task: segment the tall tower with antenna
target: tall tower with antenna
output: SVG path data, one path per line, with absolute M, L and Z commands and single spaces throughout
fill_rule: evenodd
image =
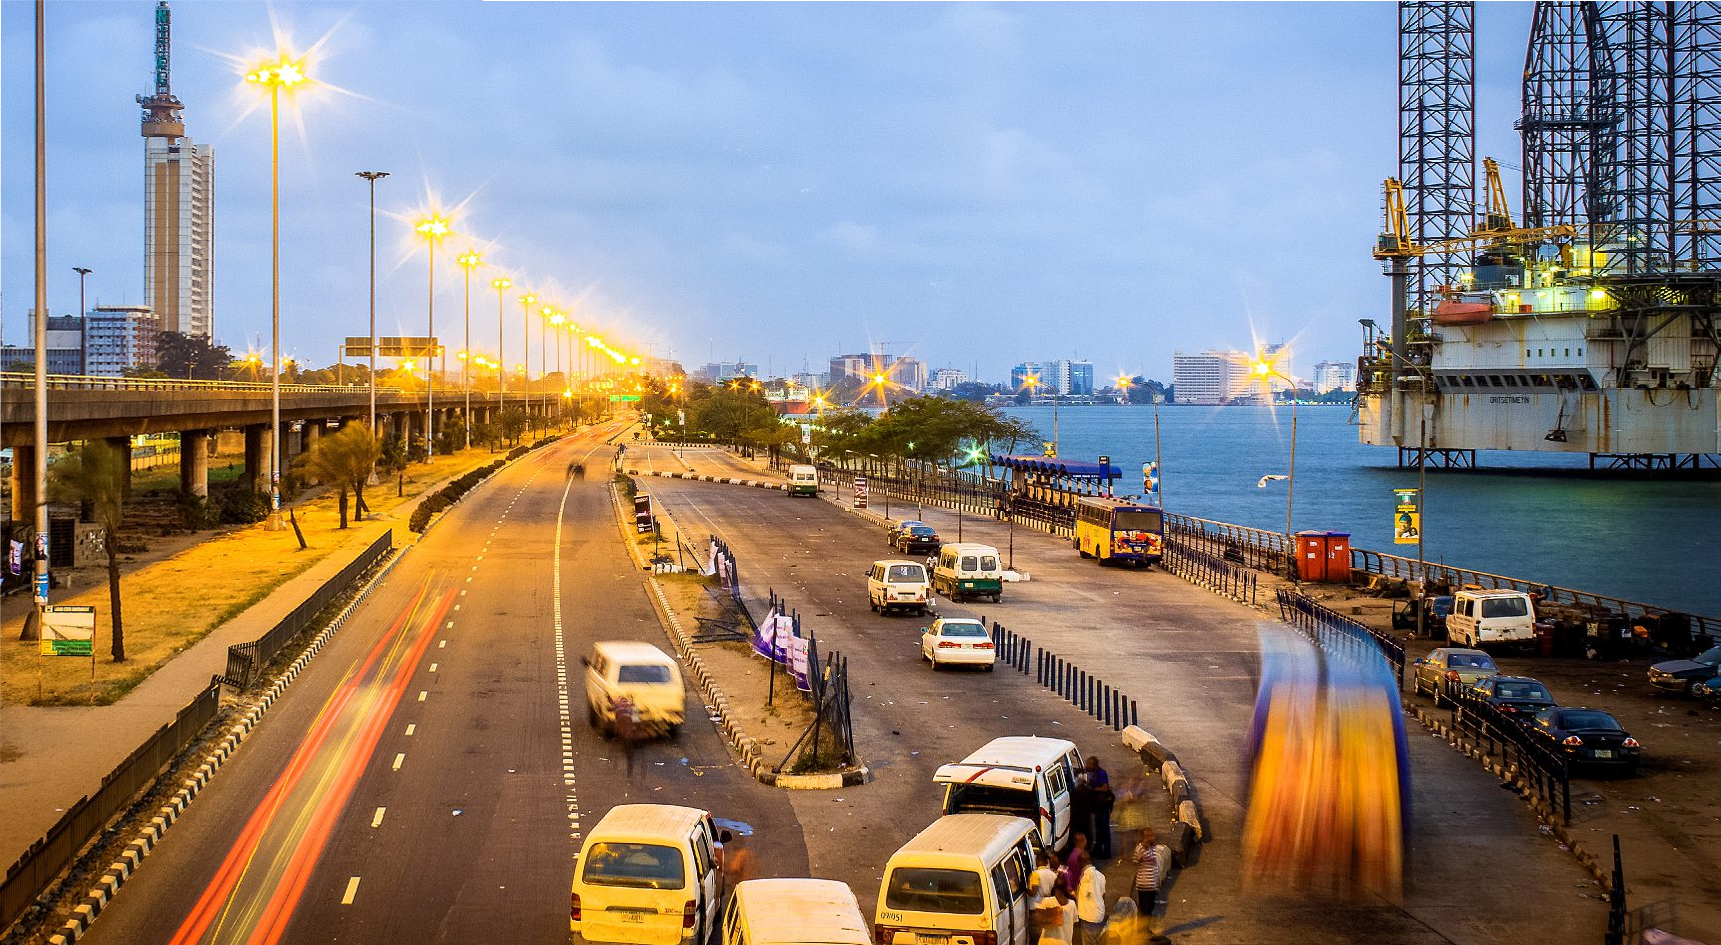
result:
M 181 103 L 171 90 L 171 13 L 165 0 L 155 8 L 154 89 L 151 95 L 138 95 L 136 101 L 142 107 L 141 133 L 145 140 L 145 300 L 155 314 L 160 329 L 210 339 L 213 333 L 213 148 L 196 144 L 186 137 Z

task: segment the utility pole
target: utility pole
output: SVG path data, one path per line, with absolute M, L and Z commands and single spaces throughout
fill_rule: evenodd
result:
M 389 172 L 377 171 L 359 171 L 355 175 L 367 180 L 369 185 L 370 225 L 370 287 L 369 426 L 372 437 L 377 437 L 376 416 L 376 260 L 375 250 L 376 242 L 375 189 L 377 180 L 389 176 Z
M 27 621 L 21 637 L 26 640 L 40 639 L 44 612 L 48 599 L 48 522 L 46 498 L 47 460 L 47 404 L 46 400 L 47 338 L 46 268 L 45 55 L 44 0 L 37 0 L 35 12 L 35 232 L 34 302 L 37 316 L 34 327 L 35 369 L 34 455 L 35 551 L 33 572 L 34 592 L 33 621 Z

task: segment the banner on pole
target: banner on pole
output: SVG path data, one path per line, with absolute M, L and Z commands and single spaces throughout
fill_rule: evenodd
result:
M 869 490 L 867 478 L 863 476 L 855 476 L 853 490 L 853 509 L 866 509 L 868 505 L 868 496 Z
M 93 645 L 95 621 L 95 608 L 91 606 L 56 605 L 44 608 L 40 645 L 41 654 L 47 656 L 93 656 Z
M 792 637 L 788 640 L 787 655 L 787 667 L 798 689 L 803 692 L 810 692 L 809 663 L 810 641 L 804 637 Z
M 1394 488 L 1395 508 L 1393 519 L 1394 544 L 1421 544 L 1420 513 L 1420 490 L 1413 488 Z

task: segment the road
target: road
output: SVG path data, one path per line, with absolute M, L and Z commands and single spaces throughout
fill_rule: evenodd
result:
M 567 899 L 579 829 L 619 802 L 677 802 L 764 827 L 753 848 L 778 873 L 806 875 L 807 861 L 795 814 L 785 794 L 760 785 L 735 766 L 713 726 L 688 724 L 677 743 L 652 746 L 634 780 L 625 776 L 619 752 L 590 732 L 583 719 L 579 658 L 596 639 L 626 638 L 665 643 L 637 572 L 620 543 L 603 476 L 568 481 L 566 465 L 589 454 L 588 468 L 602 469 L 611 451 L 590 432 L 514 462 L 458 505 L 402 558 L 286 693 L 97 921 L 87 940 L 96 943 L 450 942 L 567 940 Z M 558 679 L 565 672 L 573 718 L 558 700 Z
M 1033 581 L 1008 586 L 1004 603 L 977 609 L 1140 698 L 1143 726 L 1160 735 L 1192 768 L 1215 834 L 1197 867 L 1183 873 L 1169 896 L 1168 926 L 1178 942 L 1279 943 L 1295 928 L 1298 937 L 1328 942 L 1463 943 L 1599 940 L 1606 919 L 1603 905 L 1576 862 L 1539 834 L 1529 810 L 1471 762 L 1412 728 L 1414 810 L 1404 903 L 1351 904 L 1247 896 L 1240 884 L 1241 744 L 1252 702 L 1261 615 L 1162 573 L 1101 569 L 1048 535 L 1017 528 L 1014 561 Z M 688 534 L 716 533 L 736 549 L 750 595 L 785 594 L 821 633 L 821 644 L 849 655 L 857 690 L 870 696 L 855 706 L 858 748 L 879 777 L 844 800 L 794 797 L 814 871 L 850 882 L 865 902 L 875 893 L 882 858 L 935 814 L 930 769 L 995 735 L 1081 732 L 1078 742 L 1099 750 L 1117 779 L 1123 771 L 1113 737 L 1015 673 L 932 675 L 917 662 L 913 636 L 923 620 L 874 616 L 865 602 L 864 572 L 872 560 L 890 556 L 876 527 L 828 503 L 792 499 L 778 492 L 669 479 L 652 479 L 651 489 Z M 967 516 L 963 538 L 1008 545 L 1004 526 Z M 866 829 L 825 837 L 816 828 L 819 810 Z M 736 462 L 687 452 L 699 472 L 741 471 Z M 956 535 L 953 515 L 926 510 L 948 540 Z M 974 614 L 976 609 L 945 603 L 943 613 Z M 674 459 L 658 455 L 657 468 L 673 468 Z

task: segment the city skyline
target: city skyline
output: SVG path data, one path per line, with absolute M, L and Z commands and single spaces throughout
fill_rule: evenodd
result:
M 1393 21 L 1389 7 L 1261 9 L 932 7 L 694 11 L 686 17 L 644 7 L 306 4 L 275 11 L 301 51 L 326 38 L 313 63 L 318 89 L 283 126 L 283 353 L 321 364 L 364 317 L 365 194 L 350 173 L 376 165 L 396 174 L 379 187 L 379 332 L 416 335 L 424 329 L 422 258 L 405 220 L 432 201 L 456 211 L 456 226 L 495 261 L 660 355 L 696 363 L 718 332 L 724 353 L 787 366 L 825 358 L 831 334 L 986 377 L 1002 377 L 1022 352 L 1072 348 L 1103 377 L 1125 372 L 1167 377 L 1175 348 L 1250 347 L 1254 336 L 1296 338 L 1311 361 L 1355 357 L 1357 318 L 1381 316 L 1387 289 L 1366 249 L 1378 228 L 1378 180 L 1394 170 Z M 143 203 L 136 173 L 137 91 L 151 75 L 154 5 L 90 3 L 48 7 L 49 310 L 64 314 L 77 305 L 71 266 L 90 266 L 89 304 L 142 304 Z M 223 159 L 217 194 L 216 338 L 242 352 L 267 336 L 267 127 L 254 90 L 241 88 L 238 61 L 271 45 L 269 10 L 259 3 L 176 9 L 173 88 Z M 1515 43 L 1527 6 L 1482 9 L 1479 91 L 1483 151 L 1514 154 Z M 4 8 L 5 104 L 27 114 L 31 10 Z M 23 242 L 4 246 L 6 341 L 22 338 L 30 276 Z M 12 233 L 28 227 L 28 162 L 4 165 L 5 224 Z M 1290 117 L 1257 94 L 1264 75 L 1310 107 Z M 468 54 L 506 34 L 523 38 L 507 64 Z M 1091 43 L 1102 48 L 1073 79 L 1057 66 Z M 447 66 L 415 71 L 394 51 L 411 49 Z M 458 287 L 447 279 L 436 307 L 458 310 Z M 1303 58 L 1348 62 L 1336 70 L 1299 65 Z M 16 156 L 29 122 L 9 126 Z M 566 91 L 547 103 L 532 93 L 551 85 Z M 1261 228 L 1239 242 L 1235 222 Z

